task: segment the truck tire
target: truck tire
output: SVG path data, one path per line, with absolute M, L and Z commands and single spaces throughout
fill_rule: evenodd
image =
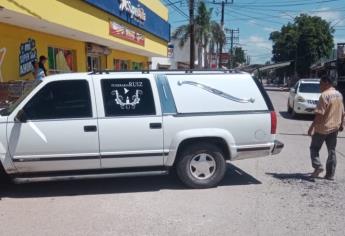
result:
M 11 180 L 7 173 L 5 172 L 1 163 L 0 164 L 0 186 L 4 186 L 9 184 L 10 182 L 11 184 Z
M 223 154 L 220 148 L 215 145 L 207 143 L 198 143 L 187 147 L 182 151 L 180 156 L 178 157 L 178 161 L 176 165 L 177 174 L 179 178 L 183 183 L 189 187 L 194 188 L 209 188 L 217 186 L 223 178 L 225 174 L 226 168 L 226 162 Z

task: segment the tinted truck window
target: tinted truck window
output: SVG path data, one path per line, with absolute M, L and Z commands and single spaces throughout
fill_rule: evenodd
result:
M 105 79 L 101 81 L 104 104 L 105 114 L 107 116 L 127 116 L 152 115 L 156 114 L 154 101 L 150 81 L 147 79 Z
M 62 81 L 52 82 L 43 87 L 29 102 L 25 105 L 24 110 L 29 120 L 46 119 L 78 118 L 92 117 L 92 110 L 90 96 L 89 86 L 87 81 L 81 80 L 72 80 L 70 81 Z

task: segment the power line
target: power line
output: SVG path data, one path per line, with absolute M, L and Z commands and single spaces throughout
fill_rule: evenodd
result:
M 236 11 L 228 9 L 228 11 L 232 11 L 231 12 L 240 16 L 243 17 L 243 16 L 256 20 L 268 22 L 275 24 L 282 25 L 282 23 L 281 22 L 277 22 L 263 18 L 256 17 L 249 15 L 241 13 L 239 13 Z
M 189 18 L 189 16 L 174 4 L 178 3 L 182 1 L 179 1 L 174 3 L 170 0 L 165 0 L 166 4 L 170 5 L 168 6 L 172 8 L 178 13 L 182 16 L 186 18 Z
M 333 2 L 342 1 L 344 0 L 319 0 L 315 2 L 312 2 L 299 3 L 287 4 L 267 4 L 263 3 L 259 5 L 251 4 L 236 4 L 237 6 L 248 7 L 252 7 L 254 6 L 259 8 L 272 7 L 291 7 L 298 6 L 313 5 L 323 3 L 328 3 Z
M 302 11 L 300 10 L 296 10 L 288 9 L 290 10 L 282 9 L 266 8 L 251 6 L 241 6 L 235 5 L 232 7 L 236 9 L 251 10 L 261 11 L 268 12 L 266 11 L 281 12 L 286 12 L 286 11 L 299 13 Z M 308 10 L 308 12 L 318 13 L 327 12 L 341 12 L 345 11 L 345 7 L 340 7 L 340 8 L 333 9 L 335 8 L 330 8 L 322 10 Z

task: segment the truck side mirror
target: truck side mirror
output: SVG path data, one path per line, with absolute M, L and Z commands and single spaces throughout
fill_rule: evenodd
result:
M 17 114 L 14 119 L 16 122 L 25 123 L 27 122 L 27 117 L 23 109 L 21 109 Z

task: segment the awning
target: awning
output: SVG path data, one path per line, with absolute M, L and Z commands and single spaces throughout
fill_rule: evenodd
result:
M 167 62 L 169 63 L 158 63 L 157 65 L 159 68 L 163 68 L 161 67 L 166 68 L 167 68 L 171 67 L 171 63 Z

